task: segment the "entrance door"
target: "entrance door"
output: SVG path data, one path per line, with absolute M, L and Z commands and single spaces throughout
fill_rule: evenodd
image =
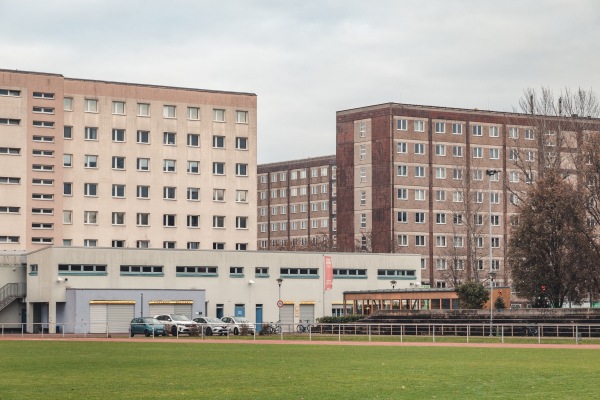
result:
M 256 325 L 256 329 L 259 333 L 262 329 L 263 315 L 263 308 L 262 304 L 257 304 L 256 307 L 256 317 L 255 321 Z
M 216 307 L 216 317 L 219 318 L 219 319 L 224 317 L 224 308 L 223 304 L 217 304 Z

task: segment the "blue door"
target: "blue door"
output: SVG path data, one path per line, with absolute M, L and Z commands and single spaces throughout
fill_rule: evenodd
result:
M 244 304 L 236 304 L 235 307 L 235 314 L 233 314 L 237 317 L 245 317 L 245 308 Z
M 217 304 L 216 307 L 216 317 L 219 318 L 219 319 L 224 317 L 223 306 L 223 304 Z
M 263 308 L 262 304 L 257 304 L 256 307 L 256 318 L 255 322 L 256 324 L 256 328 L 257 332 L 260 332 L 262 330 L 263 314 Z

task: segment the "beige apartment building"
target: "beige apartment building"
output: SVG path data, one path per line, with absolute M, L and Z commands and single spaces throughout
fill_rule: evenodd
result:
M 336 177 L 335 156 L 324 156 L 262 165 L 258 166 L 257 186 L 258 196 L 257 204 L 258 236 L 258 250 L 288 250 L 331 251 L 335 249 L 336 231 Z
M 510 284 L 506 245 L 511 224 L 519 223 L 514 212 L 523 192 L 546 164 L 558 162 L 563 170 L 576 176 L 572 155 L 589 129 L 598 129 L 598 120 L 574 116 L 545 118 L 546 127 L 542 128 L 534 115 L 390 103 L 337 112 L 337 245 L 339 251 L 352 251 L 358 242 L 363 250 L 384 253 L 421 254 L 422 284 L 438 288 L 449 287 L 470 277 L 487 281 L 491 271 L 496 274 L 495 284 L 499 286 Z
M 77 246 L 239 250 L 256 250 L 256 116 L 257 98 L 254 94 L 67 78 L 56 74 L 0 70 L 0 250 L 33 250 L 46 246 Z

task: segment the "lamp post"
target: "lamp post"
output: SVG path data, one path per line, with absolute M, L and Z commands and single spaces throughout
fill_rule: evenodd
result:
M 393 280 L 391 281 L 390 282 L 390 283 L 392 286 L 393 291 L 395 288 L 396 283 L 397 285 L 397 281 Z
M 486 170 L 486 174 L 488 177 L 488 185 L 489 207 L 489 215 L 488 219 L 489 229 L 489 266 L 490 288 L 490 336 L 492 336 L 493 320 L 493 281 L 496 274 L 493 270 L 493 259 L 492 236 L 492 219 L 491 221 L 492 213 L 491 190 L 491 180 L 493 175 L 496 175 L 501 171 L 497 170 L 490 170 Z
M 279 278 L 275 281 L 277 281 L 278 287 L 278 300 L 281 301 L 281 287 L 283 280 L 284 279 Z M 278 306 L 278 320 L 280 324 L 281 322 L 281 307 Z

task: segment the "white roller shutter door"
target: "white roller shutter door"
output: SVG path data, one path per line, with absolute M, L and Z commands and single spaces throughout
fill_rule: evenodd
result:
M 294 320 L 294 304 L 284 304 L 280 310 L 282 329 L 285 332 L 295 331 Z
M 128 333 L 130 321 L 134 318 L 134 304 L 107 304 L 107 317 L 109 333 Z
M 304 323 L 308 320 L 309 325 L 314 323 L 314 304 L 301 304 L 299 310 L 300 320 L 303 324 Z
M 192 310 L 192 305 L 190 304 L 175 304 L 174 307 L 174 313 L 177 314 L 181 314 L 188 317 L 188 318 L 193 319 Z
M 106 333 L 107 311 L 106 304 L 90 304 L 89 312 L 90 320 L 89 333 Z
M 173 304 L 150 304 L 149 307 L 149 316 L 150 316 L 154 317 L 155 315 L 166 314 L 174 314 L 175 312 L 175 305 Z

